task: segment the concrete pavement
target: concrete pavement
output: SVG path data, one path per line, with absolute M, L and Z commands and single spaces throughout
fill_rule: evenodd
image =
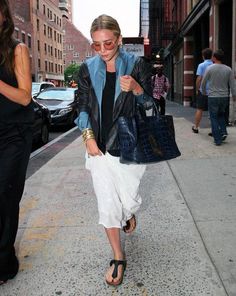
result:
M 20 222 L 16 245 L 17 252 L 20 260 L 20 271 L 16 278 L 0 288 L 0 296 L 51 296 L 55 295 L 78 296 L 132 295 L 153 296 L 236 296 L 236 214 L 236 127 L 230 127 L 226 143 L 221 146 L 214 146 L 208 134 L 210 130 L 207 114 L 203 117 L 202 127 L 199 134 L 193 134 L 191 130 L 194 110 L 169 102 L 166 111 L 174 115 L 176 136 L 182 155 L 177 159 L 148 166 L 140 187 L 143 204 L 137 216 L 138 222 L 136 231 L 129 236 L 122 233 L 122 240 L 126 253 L 128 265 L 122 286 L 115 288 L 107 286 L 104 281 L 104 274 L 112 257 L 111 251 L 102 227 L 96 224 L 98 219 L 96 200 L 92 187 L 90 173 L 84 169 L 84 146 L 80 136 L 27 179 L 25 191 L 21 206 Z

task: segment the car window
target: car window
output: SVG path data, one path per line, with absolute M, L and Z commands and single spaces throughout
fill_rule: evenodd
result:
M 74 95 L 75 89 L 70 90 L 58 90 L 54 89 L 56 90 L 50 90 L 40 93 L 38 97 L 37 97 L 38 99 L 47 100 L 52 99 L 56 100 L 69 101 L 74 100 Z
M 42 84 L 41 85 L 40 91 L 42 91 L 47 88 L 47 84 L 44 83 Z
M 32 83 L 32 93 L 38 93 L 40 88 L 40 83 Z

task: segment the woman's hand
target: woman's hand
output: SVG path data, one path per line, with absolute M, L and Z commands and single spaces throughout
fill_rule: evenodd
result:
M 97 155 L 101 156 L 102 154 L 98 147 L 96 142 L 95 139 L 88 139 L 86 142 L 86 149 L 89 156 L 97 156 Z
M 143 93 L 143 89 L 142 88 L 138 83 L 132 76 L 128 75 L 125 75 L 120 77 L 120 84 L 121 90 L 126 92 L 133 91 L 134 95 L 139 95 Z

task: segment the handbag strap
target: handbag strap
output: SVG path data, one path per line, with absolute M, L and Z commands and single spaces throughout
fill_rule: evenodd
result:
M 141 115 L 141 117 L 146 117 L 146 110 L 143 104 L 141 103 L 137 103 L 136 101 L 136 111 L 135 113 L 139 115 Z M 154 98 L 150 96 L 150 98 L 149 96 L 151 103 L 152 101 L 152 108 L 150 108 L 152 111 L 152 116 L 160 116 L 160 113 L 155 103 Z

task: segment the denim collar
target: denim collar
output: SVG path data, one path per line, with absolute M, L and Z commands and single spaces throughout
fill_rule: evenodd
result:
M 106 82 L 106 65 L 99 55 L 96 56 L 91 58 L 85 61 L 87 65 L 89 72 L 92 85 L 95 91 L 96 96 L 99 104 L 100 110 L 101 111 L 102 96 L 104 87 Z M 132 54 L 126 52 L 122 49 L 119 49 L 119 53 L 117 57 L 115 62 L 116 66 L 116 75 L 115 98 L 115 102 L 121 91 L 119 77 L 123 75 L 130 75 L 132 72 L 135 62 L 136 61 L 138 57 Z

